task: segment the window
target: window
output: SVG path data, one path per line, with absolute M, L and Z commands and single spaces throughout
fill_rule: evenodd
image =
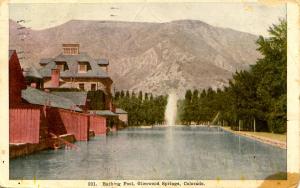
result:
M 62 71 L 66 70 L 67 67 L 66 62 L 62 61 L 58 61 L 54 62 L 56 63 L 56 69 L 60 69 L 58 70 Z
M 69 43 L 64 43 L 66 44 L 62 44 L 63 48 L 63 50 L 64 54 L 69 55 L 74 55 L 79 54 L 79 49 L 80 45 L 79 44 Z
M 91 90 L 94 91 L 96 90 L 96 84 L 91 84 Z
M 64 54 L 69 55 L 70 53 L 70 48 L 64 48 Z
M 64 69 L 64 64 L 57 64 L 56 68 L 59 69 L 61 70 L 59 71 L 63 71 Z
M 66 55 L 74 55 L 79 54 L 79 48 L 77 47 L 64 47 L 63 49 L 63 53 Z
M 78 49 L 76 48 L 72 48 L 69 50 L 71 50 L 70 54 L 73 55 L 78 54 Z
M 84 90 L 84 83 L 79 83 L 79 88 L 80 90 Z
M 87 64 L 85 63 L 79 63 L 79 64 L 78 70 L 79 68 L 78 72 L 80 73 L 84 73 L 87 72 Z

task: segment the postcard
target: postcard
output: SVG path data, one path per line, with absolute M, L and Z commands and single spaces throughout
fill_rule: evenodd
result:
M 3 103 L 0 116 L 1 120 L 1 174 L 0 185 L 6 187 L 207 187 L 298 187 L 300 166 L 299 97 L 299 5 L 295 2 L 249 1 L 60 1 L 26 1 L 13 0 L 0 3 L 1 25 L 5 26 L 1 32 L 1 99 Z

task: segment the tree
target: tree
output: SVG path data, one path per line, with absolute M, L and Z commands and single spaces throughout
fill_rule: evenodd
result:
M 130 98 L 130 95 L 128 90 L 127 89 L 125 97 L 128 99 Z
M 104 110 L 105 108 L 105 95 L 103 91 L 99 90 L 95 91 L 88 91 L 87 96 L 88 101 L 89 99 L 89 109 L 92 110 Z
M 141 101 L 143 100 L 143 95 L 142 91 L 139 91 L 138 99 Z
M 148 97 L 148 93 L 145 93 L 145 95 L 144 99 L 146 100 L 150 99 Z
M 123 98 L 125 95 L 123 89 L 120 94 L 120 98 Z
M 199 93 L 197 89 L 193 91 L 191 99 L 191 121 L 196 122 L 200 121 L 199 120 L 200 111 L 199 107 L 200 109 L 199 102 L 199 95 L 198 97 Z
M 136 95 L 134 91 L 132 91 L 131 96 L 132 99 L 135 99 L 136 97 Z
M 117 91 L 115 93 L 115 98 L 117 101 L 120 97 L 120 93 L 121 92 Z
M 115 105 L 123 109 L 128 112 L 128 124 L 132 126 L 149 125 L 151 125 L 159 123 L 163 123 L 164 119 L 164 114 L 166 103 L 166 97 L 164 96 L 154 96 L 151 94 L 145 93 L 145 97 L 143 101 L 143 93 L 144 92 L 140 91 L 137 98 L 136 95 L 133 91 L 130 97 L 129 92 L 130 91 L 126 91 L 126 93 L 125 97 L 121 97 L 122 94 L 120 92 L 120 97 L 115 97 L 118 95 L 115 95 L 114 101 Z
M 192 114 L 190 113 L 192 109 L 191 106 L 192 94 L 191 90 L 187 90 L 185 94 L 184 105 L 183 109 L 183 113 L 182 118 L 181 118 L 183 122 L 189 125 L 190 123 L 191 125 L 192 118 Z
M 211 88 L 202 91 L 198 100 L 198 104 L 200 111 L 196 113 L 198 117 L 198 122 L 202 122 L 211 121 L 215 114 L 219 114 L 219 120 L 223 123 L 231 125 L 233 129 L 237 128 L 240 121 L 242 125 L 242 129 L 249 130 L 253 130 L 255 124 L 258 131 L 268 131 L 278 133 L 282 133 L 286 132 L 287 116 L 286 117 L 287 103 L 286 104 L 287 83 L 287 24 L 285 20 L 280 20 L 279 24 L 273 26 L 269 28 L 270 37 L 264 37 L 260 36 L 257 41 L 258 46 L 258 50 L 262 55 L 256 64 L 252 65 L 249 70 L 237 71 L 229 82 L 229 86 L 215 91 Z M 194 104 L 196 99 L 190 90 L 186 90 L 185 98 L 182 104 L 181 111 L 182 121 L 189 125 L 191 120 L 195 120 L 195 111 Z
M 252 67 L 253 72 L 260 81 L 257 88 L 257 94 L 260 101 L 266 107 L 265 119 L 263 119 L 267 122 L 269 130 L 272 132 L 282 133 L 286 131 L 286 103 L 287 81 L 287 22 L 284 20 L 280 20 L 280 23 L 269 28 L 270 38 L 265 38 L 260 36 L 257 42 L 259 46 L 258 50 L 260 51 L 264 58 L 259 59 L 256 65 Z

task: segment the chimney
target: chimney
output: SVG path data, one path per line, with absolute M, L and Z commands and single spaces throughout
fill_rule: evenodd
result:
M 62 45 L 63 47 L 63 54 L 66 55 L 78 55 L 79 53 L 79 46 L 81 45 L 77 44 L 64 44 Z
M 51 86 L 54 88 L 58 88 L 59 86 L 60 73 L 60 69 L 52 69 L 51 72 Z

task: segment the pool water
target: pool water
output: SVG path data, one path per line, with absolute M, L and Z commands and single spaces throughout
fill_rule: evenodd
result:
M 120 180 L 125 179 L 166 179 L 170 180 L 177 179 L 226 179 L 230 180 L 243 179 L 264 179 L 269 176 L 281 172 L 286 172 L 286 150 L 265 144 L 240 136 L 235 135 L 231 133 L 215 127 L 198 127 L 175 126 L 173 127 L 135 128 L 128 128 L 106 136 L 97 136 L 86 142 L 76 142 L 75 144 L 80 148 L 78 151 L 61 149 L 57 150 L 48 150 L 16 159 L 10 160 L 10 179 L 48 179 L 116 179 Z

